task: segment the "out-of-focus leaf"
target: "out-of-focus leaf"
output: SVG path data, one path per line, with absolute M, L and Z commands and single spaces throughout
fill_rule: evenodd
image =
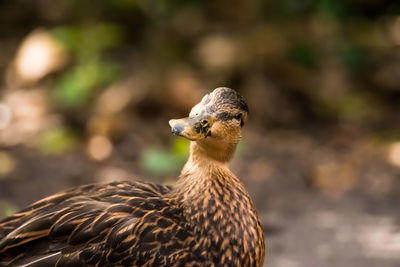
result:
M 63 75 L 54 90 L 54 97 L 58 103 L 67 108 L 78 108 L 83 106 L 88 100 L 93 90 L 102 85 L 106 85 L 117 79 L 119 71 L 116 65 L 110 62 L 101 62 L 98 60 L 93 60 L 77 66 L 70 71 Z
M 246 151 L 246 145 L 244 141 L 241 141 L 237 146 L 236 152 L 236 156 L 240 156 L 239 157 L 245 153 Z
M 75 148 L 78 144 L 78 139 L 76 135 L 71 131 L 67 129 L 63 128 L 58 128 L 43 132 L 39 137 L 37 144 L 39 149 L 46 153 L 53 154 L 60 154 L 71 150 Z
M 344 17 L 347 13 L 346 6 L 346 2 L 345 1 L 335 0 L 314 0 L 316 6 L 318 11 L 321 13 L 330 17 L 336 18 L 340 18 Z
M 142 168 L 151 173 L 157 175 L 161 175 L 173 172 L 179 170 L 182 164 L 182 161 L 180 157 L 168 151 L 164 150 L 160 148 L 150 148 L 145 150 L 142 156 L 141 161 Z
M 106 49 L 114 47 L 121 43 L 123 34 L 121 29 L 118 25 L 112 24 L 107 24 L 103 23 L 85 27 L 67 26 L 57 28 L 53 30 L 53 36 L 58 40 L 69 50 L 76 55 L 79 61 L 83 61 L 86 59 L 97 56 Z
M 292 46 L 289 52 L 289 57 L 292 61 L 309 69 L 314 69 L 318 67 L 318 59 L 316 51 L 316 48 L 306 43 L 298 43 L 293 46 Z
M 323 117 L 329 118 L 333 118 L 338 119 L 349 122 L 360 122 L 369 116 L 370 116 L 377 112 L 371 108 L 371 100 L 366 96 L 362 94 L 358 93 L 349 93 L 335 99 L 320 99 L 314 108 L 315 113 Z
M 360 121 L 366 117 L 368 113 L 368 102 L 366 98 L 362 95 L 358 94 L 348 94 L 341 97 L 337 103 L 339 114 L 342 119 L 349 121 Z
M 277 19 L 282 21 L 286 21 L 293 18 L 295 16 L 299 16 L 299 15 L 308 11 L 312 5 L 312 1 L 310 0 L 299 1 L 287 0 L 281 0 L 277 1 L 261 1 L 266 18 L 267 17 L 270 19 Z
M 171 146 L 170 150 L 157 147 L 150 148 L 144 151 L 141 158 L 141 164 L 144 169 L 149 172 L 153 174 L 159 175 L 163 175 L 177 171 L 181 169 L 184 163 L 187 159 L 189 155 L 189 146 L 190 142 L 183 138 L 175 138 Z
M 18 211 L 18 207 L 14 204 L 8 201 L 2 200 L 0 200 L 0 219 L 4 218 L 5 217 L 9 216 L 13 214 L 17 211 Z
M 189 156 L 190 142 L 189 140 L 182 138 L 176 138 L 173 143 L 172 146 L 172 153 L 179 157 L 186 158 Z
M 72 26 L 60 27 L 53 30 L 53 35 L 58 40 L 69 50 L 77 64 L 59 78 L 55 85 L 54 96 L 57 102 L 65 108 L 75 109 L 81 107 L 87 103 L 93 92 L 98 87 L 105 86 L 114 81 L 118 78 L 119 70 L 117 64 L 108 60 L 102 59 L 102 54 L 108 49 L 120 44 L 122 39 L 122 33 L 119 26 L 112 24 L 95 24 L 97 25 L 79 28 Z
M 365 66 L 365 61 L 366 61 L 364 52 L 361 48 L 350 44 L 342 44 L 339 48 L 339 55 L 342 61 L 346 67 L 350 70 L 354 72 L 357 72 L 362 71 Z

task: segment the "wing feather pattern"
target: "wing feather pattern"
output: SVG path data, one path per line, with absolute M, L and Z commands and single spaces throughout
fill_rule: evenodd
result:
M 121 264 L 123 260 L 136 261 L 135 259 L 128 259 L 131 254 L 130 250 L 137 242 L 138 233 L 148 226 L 157 225 L 153 221 L 164 214 L 161 209 L 170 207 L 171 203 L 166 203 L 163 196 L 170 191 L 169 187 L 150 183 L 136 182 L 122 182 L 103 185 L 89 185 L 62 192 L 39 201 L 10 217 L 0 222 L 0 266 L 6 265 L 13 266 L 78 266 L 83 264 L 92 265 L 112 262 Z M 138 258 L 142 257 L 138 251 Z M 152 243 L 156 238 L 152 237 Z

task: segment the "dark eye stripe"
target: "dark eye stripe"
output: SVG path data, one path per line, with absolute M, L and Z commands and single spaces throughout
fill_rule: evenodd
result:
M 241 120 L 242 114 L 238 113 L 240 114 L 234 114 L 227 112 L 222 112 L 218 114 L 217 113 L 216 118 L 219 120 L 226 121 L 234 119 Z
M 222 112 L 216 115 L 217 120 L 226 121 L 234 119 L 240 120 L 240 126 L 243 127 L 244 123 L 242 119 L 241 118 L 241 114 L 233 114 L 226 112 Z
M 218 114 L 217 113 L 216 119 L 217 117 L 217 120 L 225 121 L 232 120 L 235 116 L 236 115 L 226 112 L 222 112 Z

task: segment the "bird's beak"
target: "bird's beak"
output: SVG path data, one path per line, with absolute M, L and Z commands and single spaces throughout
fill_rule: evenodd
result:
M 199 140 L 211 135 L 211 127 L 214 120 L 211 116 L 200 115 L 198 116 L 193 116 L 180 119 L 173 119 L 168 122 L 171 127 L 171 131 L 174 135 L 181 136 L 193 141 Z

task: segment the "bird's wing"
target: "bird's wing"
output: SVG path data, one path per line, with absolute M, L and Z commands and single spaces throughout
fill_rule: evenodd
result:
M 136 220 L 140 218 L 141 204 L 146 198 L 157 198 L 169 191 L 168 187 L 147 183 L 137 183 L 123 182 L 104 185 L 90 185 L 68 190 L 44 199 L 35 203 L 18 213 L 0 222 L 0 264 L 7 264 L 27 266 L 36 266 L 44 263 L 52 265 L 67 255 L 79 255 L 82 264 L 81 254 L 77 254 L 83 247 L 89 249 L 103 244 L 107 236 L 120 225 L 129 224 L 134 225 Z
M 143 214 L 140 218 L 136 219 L 126 220 L 115 226 L 107 235 L 103 242 L 93 243 L 89 245 L 73 251 L 63 253 L 56 266 L 77 266 L 83 264 L 101 266 L 172 266 L 180 262 L 189 262 L 192 256 L 190 253 L 189 243 L 195 241 L 186 228 L 181 225 L 179 219 L 174 217 L 171 211 L 176 211 L 168 203 L 158 199 L 154 198 L 144 202 L 140 209 Z

